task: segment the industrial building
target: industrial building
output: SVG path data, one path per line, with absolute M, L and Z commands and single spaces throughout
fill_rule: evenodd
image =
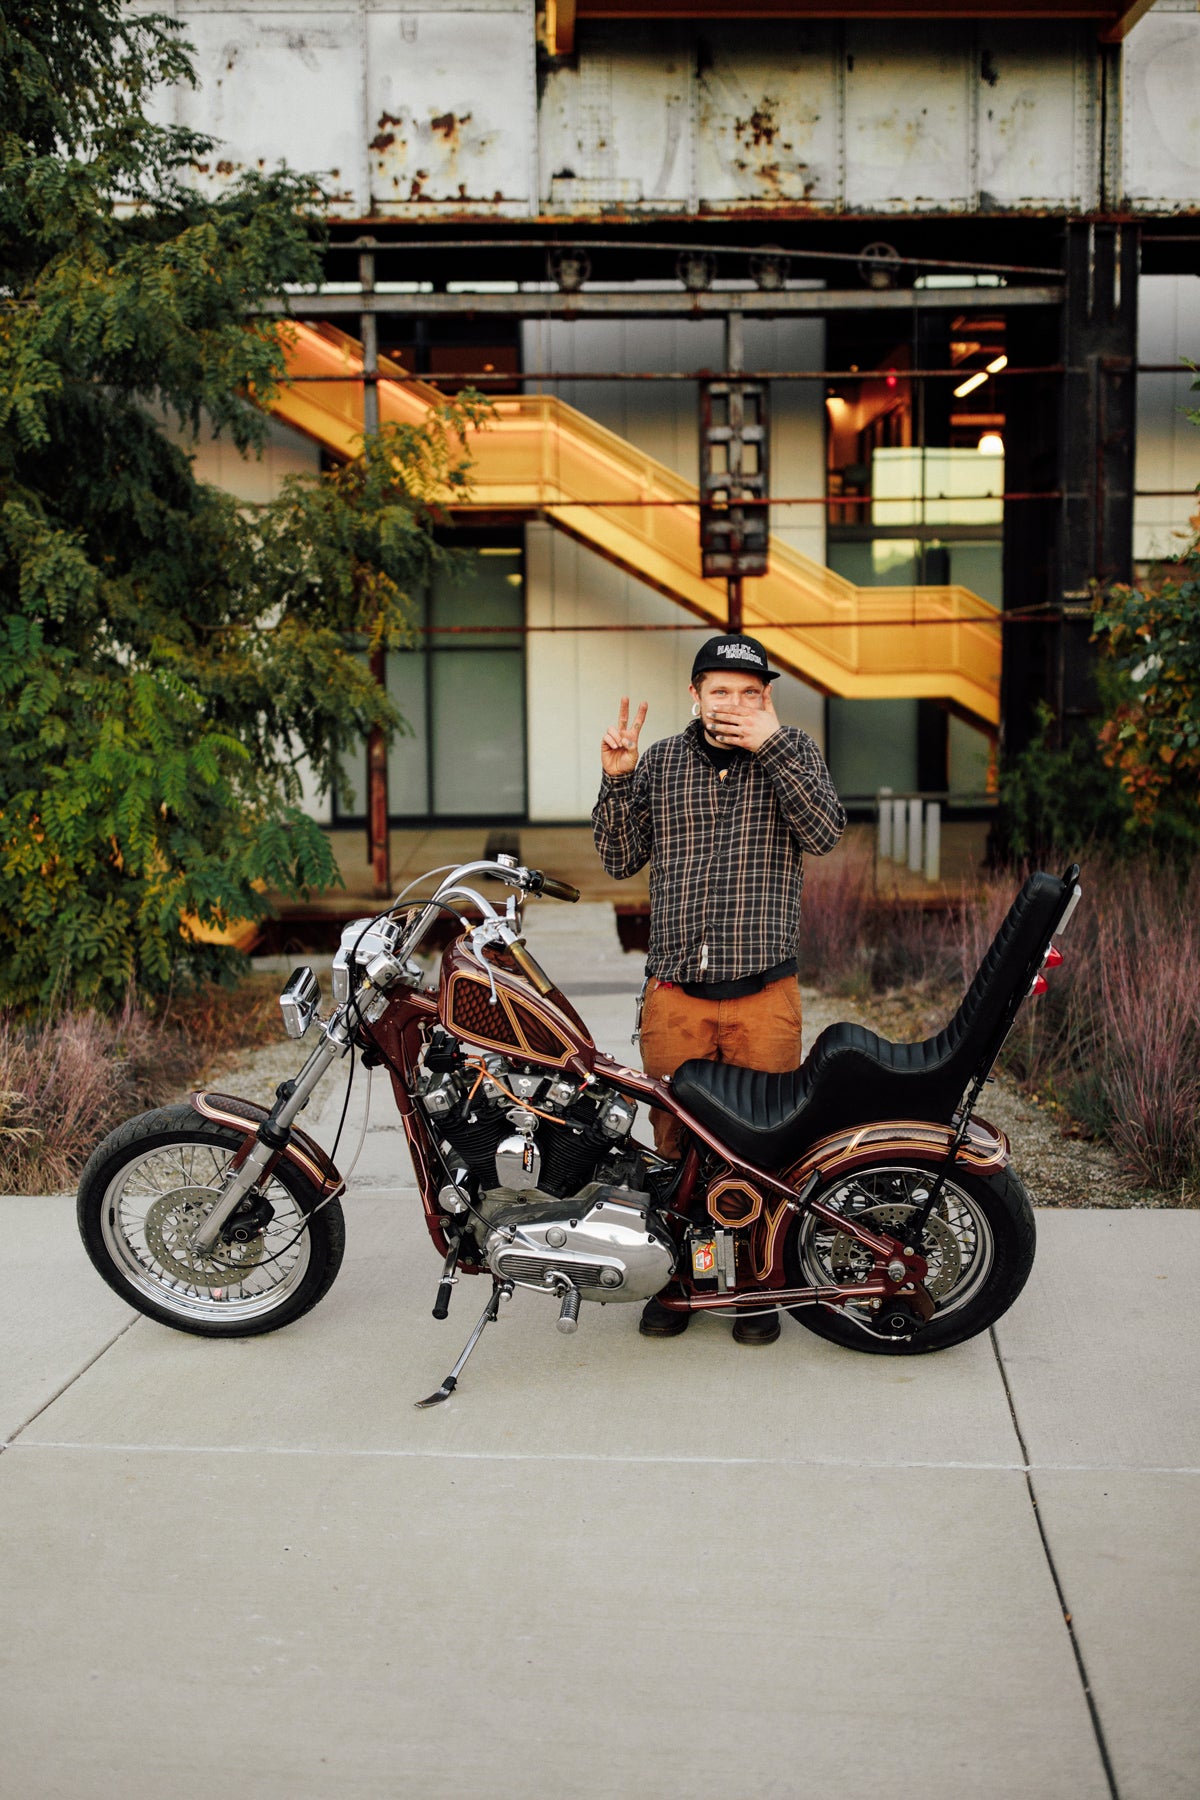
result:
M 693 649 L 729 619 L 762 636 L 780 667 L 779 711 L 820 741 L 842 794 L 866 804 L 881 786 L 975 804 L 994 780 L 994 748 L 1027 742 L 1039 698 L 1068 726 L 1092 706 L 1089 592 L 1178 544 L 1200 480 L 1200 436 L 1184 417 L 1200 335 L 1200 24 L 1196 0 L 958 3 L 868 0 L 840 9 L 805 0 L 667 0 L 176 0 L 200 81 L 162 95 L 163 114 L 220 140 L 195 182 L 215 193 L 242 169 L 286 163 L 319 173 L 329 196 L 330 241 L 321 291 L 293 295 L 292 386 L 280 397 L 265 458 L 246 463 L 221 441 L 198 447 L 198 471 L 252 500 L 282 476 L 346 454 L 378 418 L 419 418 L 438 396 L 470 383 L 495 397 L 494 424 L 473 436 L 474 484 L 452 536 L 479 551 L 465 583 L 438 582 L 420 601 L 420 648 L 390 656 L 385 678 L 412 727 L 379 763 L 374 801 L 393 821 L 581 822 L 595 798 L 598 741 L 622 693 L 650 701 L 649 738 L 681 728 Z M 331 825 L 365 820 L 369 790 L 365 744 L 348 792 L 311 801 Z

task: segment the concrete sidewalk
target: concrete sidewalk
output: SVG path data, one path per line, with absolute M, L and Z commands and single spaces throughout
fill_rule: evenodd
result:
M 585 1307 L 578 1335 L 564 1339 L 538 1296 L 517 1294 L 444 1408 L 413 1411 L 452 1363 L 487 1292 L 463 1282 L 446 1325 L 429 1316 L 439 1265 L 424 1232 L 402 1139 L 377 1075 L 375 1120 L 346 1203 L 349 1244 L 342 1275 L 323 1303 L 294 1327 L 262 1339 L 213 1344 L 161 1328 L 124 1308 L 86 1263 L 67 1198 L 0 1200 L 10 1258 L 0 1374 L 0 1507 L 7 1545 L 2 1792 L 16 1800 L 190 1800 L 215 1788 L 240 1800 L 357 1800 L 357 1796 L 670 1797 L 702 1790 L 762 1798 L 915 1792 L 927 1800 L 1192 1800 L 1200 1792 L 1196 1698 L 1200 1334 L 1187 1271 L 1200 1236 L 1195 1212 L 1045 1212 L 1032 1282 L 994 1334 L 935 1357 L 891 1360 L 839 1351 L 790 1322 L 773 1348 L 741 1349 L 708 1317 L 665 1344 L 639 1338 L 636 1307 Z M 637 965 L 619 953 L 609 908 L 536 909 L 530 939 L 611 1050 L 627 1056 Z M 331 1076 L 317 1133 L 329 1143 L 343 1091 Z

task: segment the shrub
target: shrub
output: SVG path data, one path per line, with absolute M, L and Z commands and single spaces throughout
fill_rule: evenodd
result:
M 1001 1056 L 1001 1065 L 1026 1088 L 1059 1102 L 1090 1134 L 1108 1136 L 1137 1180 L 1166 1193 L 1200 1198 L 1200 862 L 1182 877 L 1173 863 L 1145 857 L 1120 861 L 1097 852 L 1083 860 L 1083 899 L 1063 943 L 1065 960 L 1036 1004 L 1023 1007 Z M 873 907 L 870 859 L 847 856 L 805 895 L 802 976 L 838 993 L 853 979 L 859 992 L 923 984 L 938 989 L 947 1017 L 978 967 L 1023 879 L 1023 869 L 993 873 L 951 910 L 931 913 L 887 903 Z
M 231 990 L 212 987 L 187 994 L 156 1017 L 129 1002 L 114 1016 L 83 1010 L 35 1020 L 0 1011 L 0 1193 L 57 1192 L 72 1185 L 97 1141 L 125 1118 L 177 1096 L 190 1082 L 201 1080 L 211 1060 L 253 1045 L 279 1040 L 278 978 L 255 977 Z
M 811 862 L 806 872 L 802 903 L 802 920 L 798 952 L 799 980 L 833 991 L 845 991 L 865 979 L 869 985 L 869 957 L 866 947 L 866 927 L 873 896 L 873 859 L 870 851 L 857 845 L 849 845 L 832 858 Z

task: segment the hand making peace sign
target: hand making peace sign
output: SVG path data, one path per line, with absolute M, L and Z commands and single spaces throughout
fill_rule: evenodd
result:
M 632 725 L 629 724 L 629 698 L 623 695 L 620 704 L 617 725 L 606 730 L 601 747 L 601 757 L 604 774 L 610 777 L 631 773 L 636 766 L 638 755 L 638 738 L 647 713 L 647 702 L 640 705 Z

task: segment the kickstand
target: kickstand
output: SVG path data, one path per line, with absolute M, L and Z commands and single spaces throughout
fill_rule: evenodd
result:
M 455 1390 L 459 1376 L 481 1336 L 486 1325 L 497 1318 L 501 1298 L 510 1299 L 514 1289 L 513 1282 L 498 1282 L 494 1283 L 492 1294 L 458 1359 L 438 1390 L 426 1398 L 413 1404 L 419 1409 L 429 1408 L 448 1399 Z

